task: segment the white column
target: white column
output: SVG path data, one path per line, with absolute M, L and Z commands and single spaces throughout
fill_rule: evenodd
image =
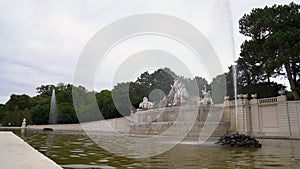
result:
M 286 96 L 282 95 L 280 96 L 278 96 L 277 99 L 278 104 L 277 105 L 278 114 L 279 128 L 280 133 L 279 134 L 283 136 L 289 136 L 291 135 L 290 130 L 289 118 L 288 113 L 287 104 L 286 100 Z
M 255 135 L 254 136 L 258 134 L 261 130 L 260 123 L 259 112 L 258 105 L 258 101 L 255 97 L 254 99 L 251 99 L 249 103 L 250 104 L 249 108 L 250 107 L 251 125 L 251 129 L 252 133 L 251 135 Z
M 236 101 L 238 101 L 238 105 L 237 118 L 237 131 L 241 133 L 245 133 L 245 120 L 244 115 L 245 117 L 244 106 L 244 100 L 241 98 L 240 98 Z
M 297 102 L 288 102 L 287 104 L 289 120 L 291 136 L 299 136 L 300 131 L 299 130 L 299 122 L 297 108 L 296 106 Z

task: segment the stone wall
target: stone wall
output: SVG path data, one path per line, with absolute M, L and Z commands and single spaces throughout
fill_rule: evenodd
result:
M 292 137 L 300 137 L 300 101 L 287 101 L 286 96 L 282 95 L 277 97 L 258 99 L 253 99 L 249 100 L 241 98 L 237 100 L 237 106 L 234 101 L 225 100 L 225 106 L 226 104 L 225 110 L 229 112 L 231 120 L 231 124 L 230 129 L 231 132 L 238 132 L 252 135 L 253 136 Z M 235 107 L 237 107 L 237 111 L 235 111 Z M 237 123 L 235 123 L 235 119 L 237 119 Z

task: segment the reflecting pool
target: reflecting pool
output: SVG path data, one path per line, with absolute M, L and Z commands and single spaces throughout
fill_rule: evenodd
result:
M 275 168 L 300 168 L 300 140 L 281 140 L 261 139 L 260 141 L 263 145 L 262 149 L 244 148 L 226 148 L 214 145 L 214 142 L 209 142 L 203 145 L 198 144 L 195 142 L 183 142 L 169 151 L 155 157 L 140 159 L 132 159 L 115 155 L 99 147 L 86 135 L 82 132 L 76 131 L 63 131 L 45 132 L 38 130 L 26 130 L 22 132 L 20 130 L 11 130 L 36 149 L 53 160 L 64 168 L 151 168 L 216 168 Z M 121 140 L 115 140 L 119 142 Z

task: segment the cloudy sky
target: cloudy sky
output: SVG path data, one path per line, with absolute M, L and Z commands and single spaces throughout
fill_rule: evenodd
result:
M 240 44 L 246 39 L 238 33 L 238 21 L 244 13 L 249 13 L 252 8 L 275 4 L 287 4 L 292 1 L 280 0 L 234 0 L 230 1 L 222 0 L 214 0 L 210 1 L 198 0 L 192 0 L 188 1 L 180 0 L 161 1 L 157 0 L 146 1 L 134 0 L 121 1 L 103 0 L 76 1 L 66 0 L 0 0 L 0 74 L 0 103 L 5 103 L 11 94 L 20 94 L 24 93 L 33 96 L 36 94 L 35 88 L 43 84 L 73 83 L 75 68 L 79 57 L 84 47 L 90 39 L 98 31 L 104 27 L 124 17 L 144 13 L 155 13 L 171 15 L 181 19 L 191 24 L 204 34 L 215 50 L 222 65 L 222 70 L 227 72 L 227 67 L 238 57 Z M 117 81 L 113 79 L 118 69 L 132 54 L 149 49 L 172 50 L 171 52 L 184 62 L 190 68 L 194 75 L 202 76 L 211 81 L 211 77 L 207 77 L 204 66 L 197 66 L 192 57 L 189 57 L 189 52 L 180 45 L 167 38 L 154 36 L 146 36 L 129 39 L 121 44 L 109 53 L 106 58 L 98 68 L 98 73 L 95 77 L 95 90 L 99 90 L 112 87 Z M 132 79 L 144 71 L 152 68 L 144 68 L 132 75 Z

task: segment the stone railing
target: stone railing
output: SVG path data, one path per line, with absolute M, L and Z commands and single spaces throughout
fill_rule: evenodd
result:
M 268 98 L 258 99 L 258 103 L 260 104 L 265 103 L 272 103 L 277 102 L 277 97 L 270 97 L 272 98 Z
M 248 103 L 262 104 L 269 103 L 274 103 L 278 102 L 278 97 L 273 97 L 269 98 L 255 99 L 247 100 L 249 99 L 237 99 L 237 101 L 238 105 L 242 105 Z M 228 100 L 230 106 L 234 106 L 235 104 L 235 100 Z M 251 101 L 253 102 L 248 102 Z M 257 101 L 254 101 L 255 100 Z

